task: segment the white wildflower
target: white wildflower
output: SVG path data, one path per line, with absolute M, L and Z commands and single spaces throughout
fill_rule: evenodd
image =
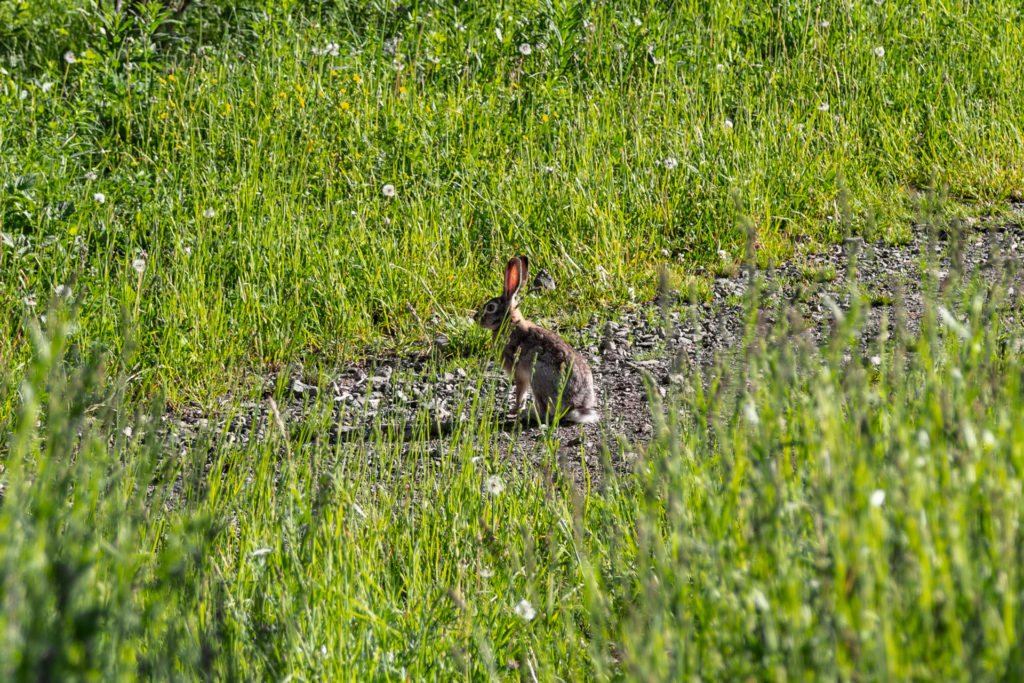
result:
M 725 132 L 731 132 L 733 128 L 733 124 L 731 120 L 727 119 L 722 122 L 722 127 Z
M 520 54 L 524 56 L 528 56 L 532 53 L 532 49 L 531 45 L 527 43 L 522 43 L 518 49 Z
M 98 176 L 96 172 L 91 170 L 85 174 L 85 178 L 88 180 L 92 181 L 96 180 Z
M 633 21 L 634 26 L 638 27 L 642 26 L 642 21 L 639 17 L 635 17 L 634 16 Z
M 881 489 L 877 489 L 873 491 L 870 497 L 870 506 L 877 508 L 882 506 L 885 500 L 886 496 L 886 492 Z
M 822 102 L 817 108 L 818 110 L 822 112 L 826 112 L 829 110 L 829 106 L 827 102 Z
M 130 438 L 133 434 L 133 428 L 130 426 L 126 426 L 122 431 L 125 437 Z
M 44 94 L 48 92 L 53 87 L 54 83 L 52 82 L 47 82 L 42 84 L 41 89 L 41 90 Z
M 390 184 L 385 184 L 382 188 L 382 194 L 388 198 L 392 198 L 396 196 L 396 190 L 394 185 Z
M 132 262 L 132 266 L 135 271 L 141 275 L 145 271 L 146 265 L 146 260 L 140 258 L 136 259 Z
M 830 21 L 828 20 L 821 20 L 820 24 L 819 25 L 822 29 L 826 29 L 830 27 Z
M 93 198 L 96 202 L 100 204 L 104 204 L 106 200 L 105 195 L 102 193 L 98 192 L 93 194 Z
M 873 53 L 876 57 L 881 58 L 885 56 L 885 50 L 883 46 L 877 46 L 873 49 Z
M 314 47 L 310 51 L 316 56 L 321 56 L 328 55 L 336 58 L 339 54 L 340 46 L 337 42 L 331 42 L 321 48 Z
M 494 572 L 492 568 L 486 565 L 481 567 L 480 574 L 482 578 L 487 579 L 493 576 Z
M 718 63 L 715 68 L 719 73 L 723 73 L 724 72 L 726 68 L 724 64 L 720 63 Z
M 63 298 L 71 298 L 72 294 L 72 290 L 66 285 L 62 284 L 55 287 L 55 293 L 58 297 Z
M 743 415 L 747 422 L 753 426 L 757 426 L 760 421 L 756 407 L 752 401 L 748 399 L 743 405 Z
M 667 170 L 672 170 L 676 168 L 678 164 L 678 160 L 673 157 L 666 157 L 662 162 L 662 166 Z
M 328 652 L 326 645 L 321 645 L 320 650 L 321 657 L 322 656 L 326 656 Z
M 719 249 L 717 253 L 719 258 L 723 262 L 728 262 L 731 260 L 728 252 L 723 249 Z
M 524 599 L 517 603 L 514 609 L 516 615 L 525 621 L 531 621 L 536 615 L 535 610 L 528 600 Z
M 37 304 L 37 300 L 35 296 L 29 295 L 22 299 L 23 303 L 28 307 L 35 307 Z
M 215 217 L 216 213 L 215 209 L 211 207 L 207 207 L 203 212 L 203 217 L 207 219 L 211 219 Z
M 504 489 L 503 481 L 496 475 L 492 475 L 484 481 L 484 491 L 491 495 L 498 495 L 502 493 Z
M 63 58 L 66 63 L 70 65 L 70 64 L 74 64 L 77 60 L 77 58 L 73 51 L 68 50 L 63 54 Z
M 770 604 L 763 592 L 755 588 L 750 592 L 750 598 L 754 605 L 759 611 L 766 612 L 770 609 Z

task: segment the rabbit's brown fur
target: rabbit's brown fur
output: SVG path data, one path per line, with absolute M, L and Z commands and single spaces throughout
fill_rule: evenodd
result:
M 582 423 L 596 422 L 601 418 L 596 406 L 592 373 L 582 356 L 557 334 L 545 328 L 525 320 L 518 308 L 518 295 L 528 280 L 529 262 L 526 256 L 512 258 L 506 267 L 503 293 L 482 304 L 476 313 L 476 321 L 481 327 L 491 330 L 496 340 L 505 329 L 508 337 L 502 352 L 503 369 L 512 376 L 516 388 L 515 413 L 519 413 L 528 387 L 532 390 L 538 412 L 542 419 L 560 418 L 571 422 Z

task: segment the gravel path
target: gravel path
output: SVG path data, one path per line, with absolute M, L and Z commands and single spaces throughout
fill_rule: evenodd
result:
M 614 321 L 594 321 L 577 338 L 587 340 L 579 347 L 593 369 L 604 416 L 601 425 L 544 428 L 503 421 L 492 433 L 492 443 L 479 446 L 486 457 L 511 459 L 517 466 L 543 468 L 555 448 L 564 472 L 579 484 L 601 476 L 601 445 L 607 444 L 613 465 L 629 462 L 631 448 L 650 440 L 653 431 L 649 405 L 642 377 L 648 373 L 663 396 L 672 383 L 687 381 L 690 372 L 703 372 L 743 341 L 747 290 L 753 280 L 761 281 L 755 333 L 767 339 L 775 323 L 783 318 L 810 344 L 822 344 L 829 338 L 835 307 L 849 309 L 850 274 L 857 280 L 867 316 L 862 338 L 865 354 L 885 315 L 891 318 L 899 301 L 908 328 L 915 329 L 923 312 L 922 285 L 926 264 L 931 261 L 940 288 L 957 278 L 957 262 L 962 262 L 962 271 L 994 277 L 1001 264 L 1020 264 L 1024 255 L 1024 228 L 1019 219 L 1008 224 L 972 223 L 953 233 L 930 234 L 919 228 L 908 245 L 896 246 L 851 240 L 804 259 L 785 263 L 771 271 L 743 272 L 713 280 L 709 299 L 686 304 L 673 292 L 657 301 L 634 305 Z M 417 449 L 434 458 L 442 458 L 452 434 L 472 410 L 472 400 L 511 402 L 509 383 L 491 360 L 439 361 L 436 355 L 405 358 L 385 358 L 351 367 L 317 388 L 292 377 L 290 399 L 279 407 L 283 427 L 294 430 L 296 425 L 327 425 L 314 439 L 326 438 L 337 445 L 342 456 L 374 457 L 363 436 L 369 429 L 392 426 L 394 440 L 408 439 L 413 429 L 399 426 L 427 413 L 442 424 L 431 439 L 411 439 L 404 449 Z M 276 428 L 267 390 L 265 401 L 242 403 L 240 412 L 229 419 L 193 408 L 168 416 L 179 443 L 191 443 L 208 428 L 241 445 Z M 1013 296 L 1018 296 L 1024 285 L 1018 268 Z M 855 271 L 848 272 L 851 252 L 857 255 Z M 1024 217 L 1024 205 L 1017 205 L 1014 214 Z M 523 306 L 529 316 L 529 298 Z

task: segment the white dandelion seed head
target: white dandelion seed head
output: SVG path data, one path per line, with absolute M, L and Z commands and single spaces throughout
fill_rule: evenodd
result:
M 877 508 L 882 506 L 885 500 L 886 496 L 886 492 L 881 489 L 877 489 L 873 491 L 870 497 L 870 506 Z
M 519 46 L 518 50 L 520 54 L 524 56 L 528 56 L 532 53 L 532 49 L 531 45 L 527 43 L 524 43 Z
M 106 200 L 105 196 L 102 192 L 98 192 L 93 194 L 93 200 L 100 204 L 104 204 Z
M 96 180 L 98 176 L 96 172 L 91 170 L 85 174 L 85 178 L 88 180 L 92 181 Z
M 533 607 L 528 600 L 524 599 L 515 605 L 514 611 L 516 615 L 525 621 L 530 621 L 537 615 Z
M 73 64 L 78 60 L 74 52 L 69 50 L 63 54 L 63 59 L 68 65 Z
M 665 158 L 662 162 L 662 166 L 667 170 L 673 170 L 678 166 L 678 162 L 676 158 L 670 156 Z
M 724 64 L 720 63 L 718 63 L 715 68 L 720 73 L 724 72 L 726 68 Z
M 42 83 L 41 90 L 44 94 L 48 92 L 53 87 L 54 83 L 52 82 L 47 82 L 43 84 Z
M 392 198 L 396 196 L 396 190 L 394 185 L 390 184 L 385 184 L 382 188 L 382 194 L 388 198 Z
M 130 438 L 133 434 L 133 428 L 130 426 L 126 426 L 122 431 L 125 437 Z
M 721 261 L 726 262 L 730 261 L 730 256 L 728 252 L 723 249 L 719 249 L 717 253 L 718 256 Z
M 642 21 L 639 17 L 634 17 L 633 19 L 633 23 L 635 27 L 639 27 L 642 26 Z
M 876 57 L 881 58 L 885 56 L 885 50 L 883 46 L 877 46 L 873 49 L 873 53 Z
M 57 297 L 64 298 L 71 298 L 72 294 L 71 288 L 64 284 L 62 284 L 55 287 L 55 293 Z
M 484 483 L 484 491 L 491 495 L 498 495 L 502 493 L 504 489 L 504 484 L 500 477 L 493 475 L 487 478 Z
M 30 295 L 23 298 L 22 300 L 25 306 L 30 307 L 34 307 L 37 305 L 37 301 L 36 296 Z
M 132 263 L 132 267 L 137 273 L 141 274 L 145 271 L 146 265 L 146 259 L 137 258 Z
M 821 20 L 819 25 L 822 29 L 826 29 L 830 27 L 830 21 L 828 20 Z
M 211 219 L 215 217 L 216 213 L 215 209 L 211 207 L 207 207 L 203 212 L 203 217 L 207 219 Z
M 733 130 L 733 123 L 730 119 L 725 119 L 722 123 L 722 127 L 724 131 L 729 132 Z
M 829 110 L 829 106 L 827 102 L 822 102 L 817 108 L 818 110 L 822 112 L 826 112 Z

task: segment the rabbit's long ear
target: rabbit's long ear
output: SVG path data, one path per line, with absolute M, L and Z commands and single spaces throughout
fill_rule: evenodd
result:
M 511 299 L 516 295 L 522 284 L 521 271 L 521 267 L 517 258 L 509 259 L 505 272 L 503 296 L 507 299 Z
M 520 278 L 521 286 L 529 286 L 529 261 L 528 256 L 522 255 L 515 258 L 521 263 Z

